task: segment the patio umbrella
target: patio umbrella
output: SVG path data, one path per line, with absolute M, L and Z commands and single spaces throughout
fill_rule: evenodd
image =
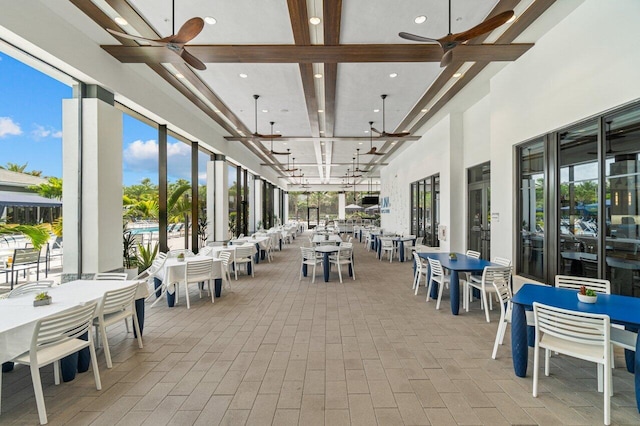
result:
M 362 207 L 356 204 L 350 204 L 345 207 L 345 210 L 358 210 L 362 209 Z

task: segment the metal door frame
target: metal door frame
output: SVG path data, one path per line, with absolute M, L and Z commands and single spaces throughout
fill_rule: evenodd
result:
M 485 226 L 481 226 L 481 234 L 480 238 L 481 244 L 480 250 L 482 259 L 483 258 L 489 259 L 491 250 L 490 244 L 491 240 L 490 214 L 489 209 L 489 193 L 491 185 L 489 180 L 467 184 L 467 248 L 471 250 L 471 219 L 470 215 L 471 209 L 471 192 L 477 190 L 481 191 L 482 198 L 481 202 L 482 206 L 482 222 Z M 482 241 L 487 241 L 486 252 L 483 254 Z

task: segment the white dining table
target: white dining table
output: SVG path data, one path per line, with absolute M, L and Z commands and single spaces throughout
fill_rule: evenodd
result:
M 212 277 L 216 282 L 216 289 L 221 289 L 222 279 L 226 278 L 221 260 L 207 255 L 186 256 L 183 261 L 174 257 L 165 259 L 163 266 L 152 276 L 162 281 L 162 288 L 157 300 L 151 305 L 153 306 L 160 300 L 161 296 L 166 294 L 169 307 L 173 307 L 175 303 L 175 286 L 180 284 L 184 279 L 186 266 L 189 262 L 202 260 L 213 259 L 213 270 Z M 216 296 L 220 296 L 220 292 L 216 291 Z M 212 247 L 213 250 L 218 247 Z
M 339 235 L 331 234 L 333 235 L 328 235 L 328 239 L 324 238 L 327 236 L 323 235 L 314 235 L 312 239 L 312 243 L 315 244 L 322 244 L 331 243 L 338 244 L 342 243 L 342 240 Z
M 52 287 L 47 292 L 52 298 L 52 304 L 38 307 L 33 307 L 34 293 L 30 293 L 15 297 L 0 300 L 0 363 L 6 362 L 29 350 L 35 326 L 37 321 L 48 316 L 57 314 L 76 306 L 83 304 L 101 300 L 105 292 L 129 286 L 137 282 L 138 286 L 135 299 L 144 299 L 149 293 L 146 281 L 76 280 Z

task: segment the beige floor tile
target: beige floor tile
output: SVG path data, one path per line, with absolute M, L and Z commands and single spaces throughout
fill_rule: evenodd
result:
M 331 381 L 326 383 L 325 403 L 326 409 L 344 409 L 348 408 L 348 400 L 347 385 L 346 381 Z
M 350 421 L 350 414 L 348 409 L 327 409 L 325 412 L 325 426 L 350 426 L 351 422 Z
M 300 410 L 282 409 L 277 409 L 274 416 L 273 425 L 288 426 L 296 426 L 300 423 L 298 423 L 300 412 Z
M 376 408 L 375 411 L 376 418 L 379 426 L 395 426 L 402 425 L 403 421 L 400 413 L 397 408 Z
M 400 413 L 405 424 L 412 425 L 426 425 L 430 424 L 423 410 L 422 406 L 414 393 L 397 393 L 394 395 Z
M 301 425 L 309 426 L 324 425 L 325 421 L 324 413 L 325 415 L 324 395 L 313 395 L 303 394 L 299 421 Z
M 349 394 L 349 407 L 351 420 L 351 424 L 355 426 L 358 425 L 367 426 L 376 424 L 376 420 L 370 395 L 366 394 Z
M 290 409 L 299 409 L 301 405 L 302 396 L 304 383 L 303 381 L 284 381 L 281 390 L 279 394 L 279 399 L 277 403 L 277 408 Z

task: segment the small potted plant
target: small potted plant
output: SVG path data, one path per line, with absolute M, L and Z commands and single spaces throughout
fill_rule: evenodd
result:
M 47 292 L 41 292 L 36 295 L 32 305 L 35 307 L 40 306 L 47 305 L 51 304 L 52 299 L 51 296 L 49 296 Z
M 595 303 L 597 299 L 597 294 L 594 290 L 590 289 L 588 289 L 584 286 L 581 286 L 577 296 L 580 302 L 587 303 Z
M 452 252 L 449 255 L 449 257 L 451 261 L 455 261 L 457 260 L 457 256 L 456 253 Z
M 184 253 L 179 253 L 177 257 L 177 259 L 179 262 L 183 262 L 185 258 L 185 257 Z

